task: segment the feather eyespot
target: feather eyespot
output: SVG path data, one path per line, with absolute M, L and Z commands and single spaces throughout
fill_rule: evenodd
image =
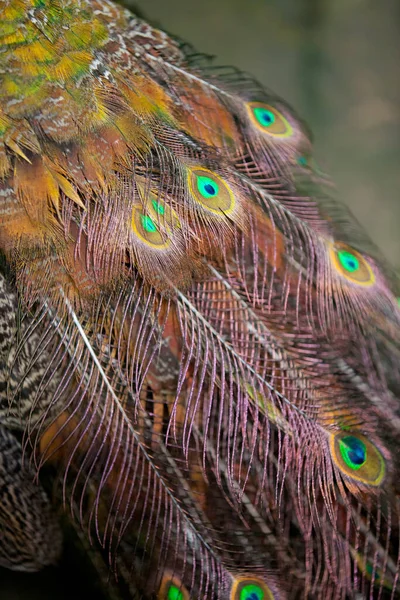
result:
M 305 169 L 310 167 L 309 162 L 307 158 L 303 155 L 297 157 L 296 162 L 298 166 L 303 168 Z
M 367 287 L 372 286 L 375 282 L 375 276 L 369 264 L 359 252 L 344 244 L 340 243 L 336 243 L 331 249 L 331 257 L 333 265 L 339 274 L 352 283 Z
M 332 435 L 330 443 L 332 457 L 337 467 L 346 475 L 352 479 L 368 485 L 376 486 L 380 485 L 385 475 L 385 461 L 380 451 L 363 435 L 346 432 L 341 432 Z
M 267 104 L 255 102 L 249 102 L 247 107 L 251 121 L 261 131 L 269 135 L 280 138 L 287 138 L 293 136 L 293 128 L 287 119 L 274 107 Z
M 159 591 L 157 595 L 158 600 L 189 600 L 189 594 L 187 590 L 180 581 L 179 579 L 168 574 L 169 575 L 164 576 L 162 581 L 160 587 Z
M 388 579 L 388 573 L 383 571 L 381 566 L 379 564 L 375 564 L 367 559 L 360 553 L 353 553 L 358 567 L 360 571 L 364 574 L 369 581 L 373 581 L 375 585 L 381 585 L 388 589 L 393 589 L 393 582 Z
M 157 221 L 143 211 L 142 206 L 138 205 L 133 207 L 131 224 L 133 233 L 144 243 L 155 248 L 162 249 L 168 247 L 170 240 L 167 234 L 170 231 L 160 231 Z
M 163 227 L 167 226 L 172 229 L 181 227 L 179 218 L 176 212 L 167 204 L 161 199 L 158 196 L 154 191 L 146 189 L 146 184 L 144 179 L 138 177 L 136 180 L 136 185 L 140 200 L 141 200 L 140 206 L 144 207 L 145 212 L 150 216 L 155 224 Z
M 153 210 L 158 214 L 163 216 L 165 213 L 165 206 L 161 203 L 155 199 L 153 198 L 151 201 L 151 205 Z
M 245 577 L 236 579 L 231 592 L 231 600 L 273 600 L 274 596 L 268 586 L 261 579 L 249 577 Z
M 223 214 L 227 215 L 232 212 L 235 206 L 235 198 L 233 192 L 225 181 L 215 173 L 205 168 L 188 168 L 188 185 L 191 196 L 206 209 L 220 216 Z
M 316 172 L 320 172 L 318 165 L 317 165 L 315 160 L 312 156 L 310 152 L 306 154 L 300 154 L 295 157 L 295 162 L 299 168 L 306 170 Z
M 158 224 L 159 222 L 162 226 L 166 225 L 173 229 L 176 228 L 180 228 L 181 226 L 179 218 L 176 212 L 172 208 L 156 198 L 152 193 L 150 196 L 150 203 L 148 207 L 149 213 L 154 216 L 154 221 Z

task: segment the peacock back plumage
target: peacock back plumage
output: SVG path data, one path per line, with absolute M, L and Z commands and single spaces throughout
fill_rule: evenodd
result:
M 90 542 L 118 577 L 117 592 L 124 598 L 255 600 L 306 598 L 396 598 L 399 588 L 399 526 L 400 332 L 399 284 L 390 267 L 336 197 L 327 177 L 315 165 L 309 129 L 285 102 L 236 69 L 215 69 L 208 59 L 114 4 L 92 0 L 3 0 L 0 4 L 0 242 L 5 261 L 0 298 L 2 309 L 1 333 L 0 466 L 4 484 L 0 489 L 0 527 L 8 546 L 0 542 L 0 563 L 27 570 L 54 562 L 60 551 L 60 536 L 50 501 L 55 495 L 68 506 Z M 59 491 L 46 493 L 32 481 L 46 463 L 58 471 Z M 9 449 L 21 475 L 10 479 Z M 10 525 L 10 516 L 21 503 L 23 517 Z

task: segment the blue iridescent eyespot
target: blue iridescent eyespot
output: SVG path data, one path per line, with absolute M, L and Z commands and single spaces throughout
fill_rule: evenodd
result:
M 336 242 L 331 246 L 330 253 L 333 266 L 342 277 L 351 283 L 366 287 L 371 286 L 375 283 L 375 276 L 371 267 L 363 256 L 355 250 L 342 242 Z
M 227 182 L 222 179 L 219 175 L 208 169 L 201 167 L 197 168 L 188 168 L 188 187 L 192 198 L 198 202 L 204 208 L 208 211 L 220 215 L 218 216 L 226 215 L 232 212 L 235 206 L 235 198 L 233 193 Z
M 340 431 L 336 433 L 331 434 L 330 445 L 331 452 L 334 462 L 343 474 L 356 481 L 368 485 L 379 486 L 385 477 L 386 469 L 385 461 L 382 454 L 378 448 L 373 444 L 361 433 Z
M 359 261 L 356 256 L 352 253 L 347 251 L 341 250 L 336 253 L 337 254 L 339 261 L 344 269 L 350 273 L 356 272 L 359 268 Z
M 210 178 L 202 176 L 197 176 L 197 186 L 198 190 L 205 199 L 214 197 L 218 194 L 219 188 L 218 184 Z
M 287 138 L 293 135 L 293 129 L 291 125 L 284 115 L 276 108 L 270 105 L 258 102 L 250 102 L 246 105 L 251 122 L 261 131 L 271 136 L 279 138 Z
M 276 119 L 274 113 L 270 110 L 266 108 L 262 107 L 257 107 L 255 108 L 254 109 L 254 115 L 259 123 L 263 126 L 267 127 L 271 127 L 274 123 Z
M 274 600 L 274 597 L 269 587 L 263 580 L 256 577 L 240 577 L 235 580 L 232 589 L 230 600 Z
M 346 465 L 352 469 L 357 470 L 364 464 L 367 459 L 367 452 L 365 443 L 360 439 L 356 437 L 352 436 L 345 436 L 340 439 L 339 444 L 341 455 Z
M 249 585 L 244 586 L 240 594 L 240 600 L 262 600 L 264 599 L 264 595 L 263 591 L 260 587 L 260 586 L 252 584 L 247 584 Z

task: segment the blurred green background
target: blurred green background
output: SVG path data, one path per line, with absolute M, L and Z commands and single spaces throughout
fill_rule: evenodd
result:
M 400 268 L 400 0 L 257 0 L 134 0 L 133 4 L 148 18 L 170 32 L 194 44 L 198 50 L 216 55 L 216 64 L 232 64 L 255 75 L 260 81 L 286 99 L 308 122 L 314 132 L 318 162 L 334 179 L 342 197 L 394 266 Z M 69 559 L 58 569 L 52 569 L 41 574 L 13 574 L 0 569 L 0 600 L 61 600 L 81 598 L 99 600 L 99 593 L 80 582 L 85 567 Z

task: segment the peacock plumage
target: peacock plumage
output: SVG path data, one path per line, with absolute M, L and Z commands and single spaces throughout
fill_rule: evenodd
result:
M 392 269 L 338 200 L 328 179 L 315 164 L 309 129 L 285 102 L 238 70 L 213 67 L 209 59 L 107 0 L 0 0 L 0 245 L 3 258 L 0 291 L 0 565 L 19 570 L 37 570 L 58 560 L 62 544 L 57 509 L 64 503 L 101 577 L 110 568 L 109 597 L 168 600 L 247 600 L 396 598 L 400 596 L 400 334 L 399 283 Z M 40 479 L 47 465 L 50 486 Z

